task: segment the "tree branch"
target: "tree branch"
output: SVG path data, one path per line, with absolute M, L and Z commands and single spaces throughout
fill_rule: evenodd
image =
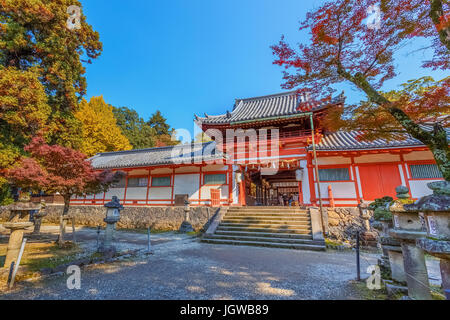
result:
M 441 22 L 441 18 L 445 19 L 446 17 L 443 9 L 443 5 L 441 0 L 431 0 L 430 3 L 430 16 L 433 22 L 436 26 L 440 24 Z M 450 51 L 450 28 L 448 27 L 444 27 L 440 30 L 438 30 L 440 40 L 449 51 Z

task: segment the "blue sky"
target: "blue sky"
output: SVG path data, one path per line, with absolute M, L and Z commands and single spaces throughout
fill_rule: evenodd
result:
M 315 0 L 104 0 L 81 0 L 87 20 L 99 34 L 104 47 L 102 55 L 87 67 L 88 97 L 103 95 L 106 102 L 116 106 L 126 106 L 134 109 L 146 120 L 155 110 L 160 109 L 172 127 L 193 130 L 193 114 L 221 114 L 232 108 L 235 99 L 284 92 L 280 87 L 282 80 L 282 69 L 272 64 L 273 58 L 270 46 L 278 42 L 283 33 L 291 44 L 308 40 L 298 33 L 298 21 L 304 17 L 307 11 L 318 5 L 321 1 Z M 399 75 L 395 80 L 391 80 L 385 84 L 392 88 L 409 79 L 431 74 L 437 79 L 444 78 L 444 73 L 420 69 L 418 61 L 425 58 L 426 52 L 421 52 L 411 56 L 399 52 L 397 60 Z M 358 102 L 362 96 L 349 85 L 338 87 L 344 89 L 349 103 Z

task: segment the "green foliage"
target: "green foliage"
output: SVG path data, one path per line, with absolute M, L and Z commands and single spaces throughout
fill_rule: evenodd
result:
M 125 107 L 113 107 L 113 112 L 117 122 L 117 124 L 121 129 L 122 133 L 127 137 L 130 143 L 133 147 L 133 149 L 141 149 L 154 147 L 156 144 L 156 131 L 149 125 L 143 120 L 135 110 Z
M 388 220 L 392 219 L 392 215 L 390 211 L 389 210 L 389 206 L 392 202 L 394 199 L 391 197 L 387 196 L 382 198 L 377 199 L 369 205 L 369 209 L 374 211 L 374 219 L 378 221 L 383 220 Z
M 166 123 L 166 119 L 164 118 L 159 110 L 157 110 L 146 123 L 156 131 L 156 147 L 171 145 L 175 145 L 179 143 L 179 141 L 174 141 L 170 138 L 175 131 Z
M 128 139 L 134 149 L 139 149 L 179 144 L 178 141 L 172 141 L 171 136 L 174 130 L 165 122 L 168 121 L 164 118 L 159 110 L 156 111 L 146 123 L 135 110 L 125 107 L 118 108 L 113 106 L 113 110 L 116 120 L 117 118 L 117 124 L 121 129 L 123 133 Z
M 13 198 L 12 198 L 10 186 L 5 179 L 0 178 L 0 206 L 2 206 L 10 204 L 13 202 Z
M 155 130 L 157 135 L 170 135 L 171 131 L 170 127 L 166 122 L 166 118 L 164 118 L 159 110 L 157 110 L 151 117 L 147 122 L 147 124 Z

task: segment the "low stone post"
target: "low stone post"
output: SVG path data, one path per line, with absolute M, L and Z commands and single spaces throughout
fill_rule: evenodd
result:
M 46 204 L 45 200 L 41 200 L 40 205 L 40 209 L 33 215 L 34 221 L 34 229 L 33 234 L 39 234 L 43 217 L 44 217 L 47 215 L 46 208 Z
M 423 197 L 415 203 L 411 205 L 405 205 L 405 210 L 409 211 L 418 212 L 423 215 L 427 231 L 426 237 L 422 238 L 416 240 L 416 245 L 428 253 L 440 259 L 440 267 L 442 280 L 442 284 L 447 300 L 450 300 L 450 182 L 446 181 L 440 181 L 427 184 L 434 194 Z
M 120 204 L 119 200 L 116 196 L 112 196 L 112 201 L 104 205 L 107 208 L 106 217 L 104 220 L 107 224 L 105 231 L 105 235 L 103 244 L 99 247 L 99 252 L 113 254 L 115 253 L 116 249 L 112 243 L 113 239 L 113 235 L 116 223 L 120 220 L 120 211 L 123 210 L 123 206 Z
M 17 262 L 18 255 L 19 253 L 23 238 L 24 231 L 33 225 L 33 223 L 29 221 L 29 216 L 31 211 L 39 210 L 41 208 L 40 204 L 36 204 L 29 201 L 30 198 L 28 193 L 22 193 L 18 201 L 5 207 L 6 209 L 10 211 L 10 216 L 8 222 L 3 224 L 3 227 L 10 230 L 10 234 L 4 267 L 8 269 L 13 261 Z
M 373 231 L 372 230 L 371 226 L 369 221 L 371 217 L 369 208 L 369 204 L 365 203 L 361 198 L 359 206 L 358 204 L 358 206 L 360 213 L 360 217 L 363 221 L 364 230 L 361 234 L 361 238 L 363 245 L 364 246 L 377 247 L 377 233 Z
M 9 268 L 12 262 L 17 262 L 17 260 L 20 250 L 23 238 L 24 231 L 28 228 L 34 224 L 31 222 L 8 222 L 3 224 L 4 228 L 11 230 L 11 233 L 9 239 L 7 250 L 6 259 L 5 258 L 4 268 Z
M 398 285 L 405 285 L 406 277 L 404 272 L 403 259 L 400 242 L 389 235 L 390 230 L 393 228 L 392 218 L 392 214 L 389 210 L 389 206 L 394 199 L 390 197 L 383 197 L 385 198 L 378 199 L 368 207 L 374 209 L 374 219 L 378 222 L 380 231 L 379 240 L 382 251 L 382 255 L 377 263 L 380 267 L 381 273 L 387 287 L 392 286 L 399 288 Z M 397 283 L 394 284 L 388 283 L 388 279 L 391 279 Z
M 191 223 L 189 222 L 190 218 L 190 209 L 191 211 L 189 204 L 190 204 L 188 200 L 185 200 L 185 204 L 184 209 L 185 217 L 180 227 L 179 232 L 183 233 L 194 232 L 194 230 Z
M 409 189 L 403 186 L 396 187 L 398 201 L 394 201 L 390 208 L 393 215 L 394 229 L 390 230 L 389 234 L 396 239 L 400 241 L 403 255 L 403 259 L 409 298 L 416 300 L 430 300 L 431 298 L 428 275 L 425 260 L 424 251 L 420 248 L 416 246 L 416 239 L 423 238 L 426 234 L 424 227 L 417 211 L 406 211 L 404 205 L 413 203 L 409 196 Z

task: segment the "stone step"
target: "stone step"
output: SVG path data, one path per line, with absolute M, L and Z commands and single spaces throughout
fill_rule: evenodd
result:
M 266 212 L 273 213 L 307 213 L 307 211 L 306 210 L 292 209 L 237 209 L 233 209 L 229 208 L 227 212 L 232 213 L 238 212 L 243 213 L 249 213 L 253 212 L 260 213 L 268 213 Z
M 323 244 L 323 241 L 315 241 L 311 239 L 299 239 L 280 237 L 266 237 L 244 236 L 237 236 L 223 235 L 216 234 L 212 235 L 208 235 L 203 237 L 205 239 L 212 239 L 229 240 L 242 241 L 265 242 L 285 243 L 300 244 L 315 244 L 319 245 Z
M 276 210 L 304 210 L 304 211 L 308 210 L 307 208 L 299 207 L 292 207 L 287 206 L 282 207 L 278 206 L 250 206 L 246 207 L 230 207 L 227 209 L 232 210 Z
M 276 228 L 276 229 L 293 227 L 296 228 L 310 228 L 311 226 L 310 222 L 306 221 L 295 222 L 289 221 L 254 221 L 248 222 L 250 221 L 233 222 L 227 221 L 223 221 L 219 224 L 222 226 L 229 227 L 227 226 L 234 227 L 252 227 L 252 226 L 268 228 Z
M 230 216 L 226 215 L 222 221 L 226 220 L 229 221 L 250 221 L 248 222 L 255 221 L 293 221 L 302 222 L 304 221 L 309 222 L 310 218 L 306 216 L 302 217 L 288 217 L 264 216 L 261 217 L 257 216 Z
M 303 250 L 326 251 L 325 245 L 311 244 L 299 244 L 289 243 L 273 242 L 251 241 L 245 241 L 241 240 L 237 241 L 235 240 L 213 239 L 202 239 L 202 242 L 217 244 L 239 245 L 254 246 L 270 247 L 292 249 Z
M 225 226 L 221 226 L 219 225 L 217 229 L 219 231 L 236 231 L 249 232 L 278 233 L 283 233 L 304 234 L 311 234 L 311 232 L 310 228 L 272 228 L 251 227 L 247 227 Z
M 226 217 L 274 217 L 285 218 L 283 217 L 290 218 L 297 218 L 295 217 L 302 218 L 309 218 L 309 214 L 305 213 L 242 213 L 238 212 L 234 213 L 235 212 L 231 213 L 227 212 Z
M 287 233 L 281 232 L 259 232 L 237 231 L 232 231 L 216 230 L 215 235 L 233 236 L 264 237 L 286 238 L 312 240 L 312 235 L 308 234 Z
M 222 222 L 218 225 L 224 227 L 247 227 L 252 228 L 250 227 L 267 228 L 281 229 L 285 228 L 285 229 L 310 228 L 310 223 L 308 222 L 292 222 L 280 223 L 277 221 L 268 223 L 263 221 L 259 222 L 254 222 L 248 223 L 250 222 L 246 222 L 239 223 L 231 222 L 233 223 L 226 222 Z

